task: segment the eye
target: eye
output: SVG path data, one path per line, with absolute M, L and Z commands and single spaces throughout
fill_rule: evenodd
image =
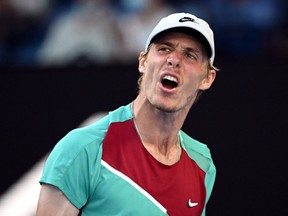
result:
M 193 53 L 186 53 L 186 55 L 185 55 L 187 58 L 197 60 L 197 56 Z
M 159 46 L 158 51 L 165 52 L 170 52 L 171 50 L 172 49 L 168 46 L 161 45 L 163 46 Z
M 171 50 L 167 47 L 163 47 L 159 49 L 159 51 L 168 52 Z

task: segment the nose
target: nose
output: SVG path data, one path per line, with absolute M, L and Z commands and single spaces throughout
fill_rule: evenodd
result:
M 171 53 L 167 59 L 167 64 L 168 62 L 169 67 L 175 68 L 180 67 L 181 60 L 181 56 L 180 58 L 179 54 L 175 53 Z

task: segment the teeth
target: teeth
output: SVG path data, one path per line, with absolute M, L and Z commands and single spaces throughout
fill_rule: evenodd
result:
M 178 83 L 177 79 L 175 77 L 168 75 L 166 75 L 166 77 L 165 75 L 163 79 L 167 79 L 167 80 Z

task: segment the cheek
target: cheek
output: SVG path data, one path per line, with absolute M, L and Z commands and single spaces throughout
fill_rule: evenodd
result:
M 165 64 L 166 60 L 165 59 L 158 56 L 153 56 L 153 58 L 152 59 L 149 55 L 146 60 L 142 65 L 143 70 L 143 74 L 145 81 L 145 86 L 150 86 L 158 84 L 160 73 Z
M 155 80 L 156 76 L 156 70 L 157 72 L 156 64 L 154 64 L 150 62 L 145 64 L 145 69 L 144 74 L 145 78 L 148 82 L 152 82 L 154 78 Z
M 204 83 L 207 78 L 208 74 L 207 68 L 206 66 L 202 66 L 199 70 L 200 72 L 193 74 L 190 78 L 191 83 L 193 83 L 192 85 L 197 89 L 202 88 L 202 84 Z
M 149 67 L 146 67 L 144 72 L 143 75 L 143 84 L 145 89 L 147 90 L 151 89 L 151 86 L 153 82 L 153 69 Z
M 195 73 L 194 73 L 189 76 L 189 80 L 188 84 L 187 84 L 190 89 L 195 91 L 196 90 L 197 90 L 203 79 L 203 75 Z

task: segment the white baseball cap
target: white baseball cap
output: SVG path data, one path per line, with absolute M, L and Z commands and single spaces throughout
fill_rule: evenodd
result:
M 146 42 L 145 49 L 146 52 L 147 50 L 149 45 L 156 35 L 165 31 L 170 30 L 177 28 L 188 30 L 193 30 L 194 33 L 191 32 L 192 35 L 196 36 L 195 33 L 197 34 L 198 32 L 198 38 L 202 44 L 206 49 L 210 58 L 211 64 L 213 64 L 215 56 L 215 52 L 214 39 L 213 32 L 207 22 L 191 14 L 187 13 L 176 13 L 169 15 L 166 17 L 162 18 L 159 22 L 154 28 L 150 34 Z

